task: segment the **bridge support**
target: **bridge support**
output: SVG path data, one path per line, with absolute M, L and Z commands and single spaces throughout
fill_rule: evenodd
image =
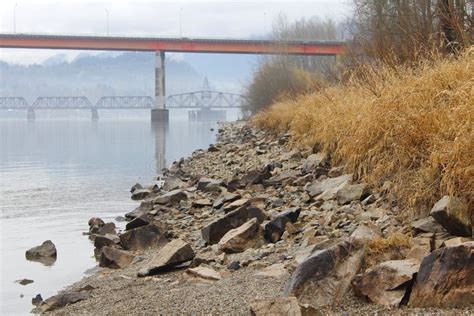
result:
M 35 120 L 35 112 L 33 108 L 28 108 L 27 111 L 27 119 L 30 120 Z
M 99 117 L 98 110 L 96 109 L 91 109 L 91 120 L 93 120 L 94 121 L 99 119 Z
M 165 99 L 166 101 L 165 92 L 165 53 L 162 51 L 156 51 L 155 66 L 155 107 L 151 111 L 151 118 L 152 122 L 168 122 L 169 118 L 169 110 L 165 106 Z

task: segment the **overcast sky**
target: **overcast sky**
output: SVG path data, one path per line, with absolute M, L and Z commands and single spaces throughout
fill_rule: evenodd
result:
M 180 35 L 180 24 L 183 37 L 221 37 L 244 38 L 263 35 L 266 31 L 270 31 L 272 22 L 279 13 L 283 13 L 292 21 L 303 17 L 308 18 L 315 16 L 322 18 L 330 17 L 336 20 L 342 19 L 350 13 L 349 0 L 340 0 L 274 1 L 231 1 L 227 0 L 213 1 L 176 1 L 144 0 L 133 1 L 129 0 L 106 0 L 101 1 L 83 0 L 0 0 L 0 33 L 12 33 L 14 29 L 14 15 L 16 15 L 16 33 L 82 34 L 107 35 L 107 10 L 109 14 L 109 35 L 138 36 L 156 36 L 171 37 Z M 74 51 L 28 50 L 0 49 L 0 59 L 5 61 L 26 64 L 40 62 L 55 54 L 65 52 L 70 60 L 80 52 Z

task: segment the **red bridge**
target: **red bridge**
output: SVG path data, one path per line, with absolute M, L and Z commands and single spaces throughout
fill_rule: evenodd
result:
M 174 38 L 117 37 L 91 36 L 59 35 L 4 34 L 0 34 L 0 48 L 58 49 L 89 50 L 147 51 L 156 52 L 155 77 L 155 97 L 156 105 L 152 112 L 152 120 L 168 120 L 168 113 L 165 107 L 165 73 L 164 64 L 165 52 L 206 53 L 260 54 L 308 55 L 319 56 L 336 56 L 344 52 L 345 46 L 344 42 L 314 41 L 291 41 L 257 40 L 209 39 Z

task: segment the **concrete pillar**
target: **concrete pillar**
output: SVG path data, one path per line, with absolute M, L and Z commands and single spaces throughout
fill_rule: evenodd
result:
M 30 120 L 35 120 L 35 112 L 33 108 L 28 108 L 27 111 L 27 119 Z
M 162 171 L 166 166 L 166 136 L 168 128 L 168 124 L 165 122 L 152 122 L 151 125 L 155 140 L 155 152 L 156 172 L 158 175 L 162 175 Z
M 157 51 L 155 61 L 155 105 L 151 112 L 151 120 L 155 122 L 168 122 L 169 116 L 168 108 L 166 110 L 165 100 L 166 102 L 165 89 L 165 53 L 161 51 Z
M 92 109 L 91 110 L 91 120 L 98 120 L 99 118 L 98 110 L 94 108 Z

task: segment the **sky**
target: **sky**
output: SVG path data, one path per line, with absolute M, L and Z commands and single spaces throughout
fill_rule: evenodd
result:
M 255 1 L 200 1 L 120 0 L 105 0 L 99 1 L 87 0 L 0 0 L 0 33 L 32 33 L 98 35 L 107 35 L 107 24 L 110 36 L 143 36 L 176 37 L 246 38 L 262 36 L 271 30 L 272 22 L 280 13 L 284 13 L 289 21 L 317 16 L 323 19 L 329 17 L 335 20 L 341 20 L 350 14 L 350 6 L 346 0 L 271 1 L 267 0 Z M 58 53 L 64 53 L 70 61 L 81 52 L 74 51 L 0 49 L 0 59 L 11 63 L 26 64 L 39 63 Z

